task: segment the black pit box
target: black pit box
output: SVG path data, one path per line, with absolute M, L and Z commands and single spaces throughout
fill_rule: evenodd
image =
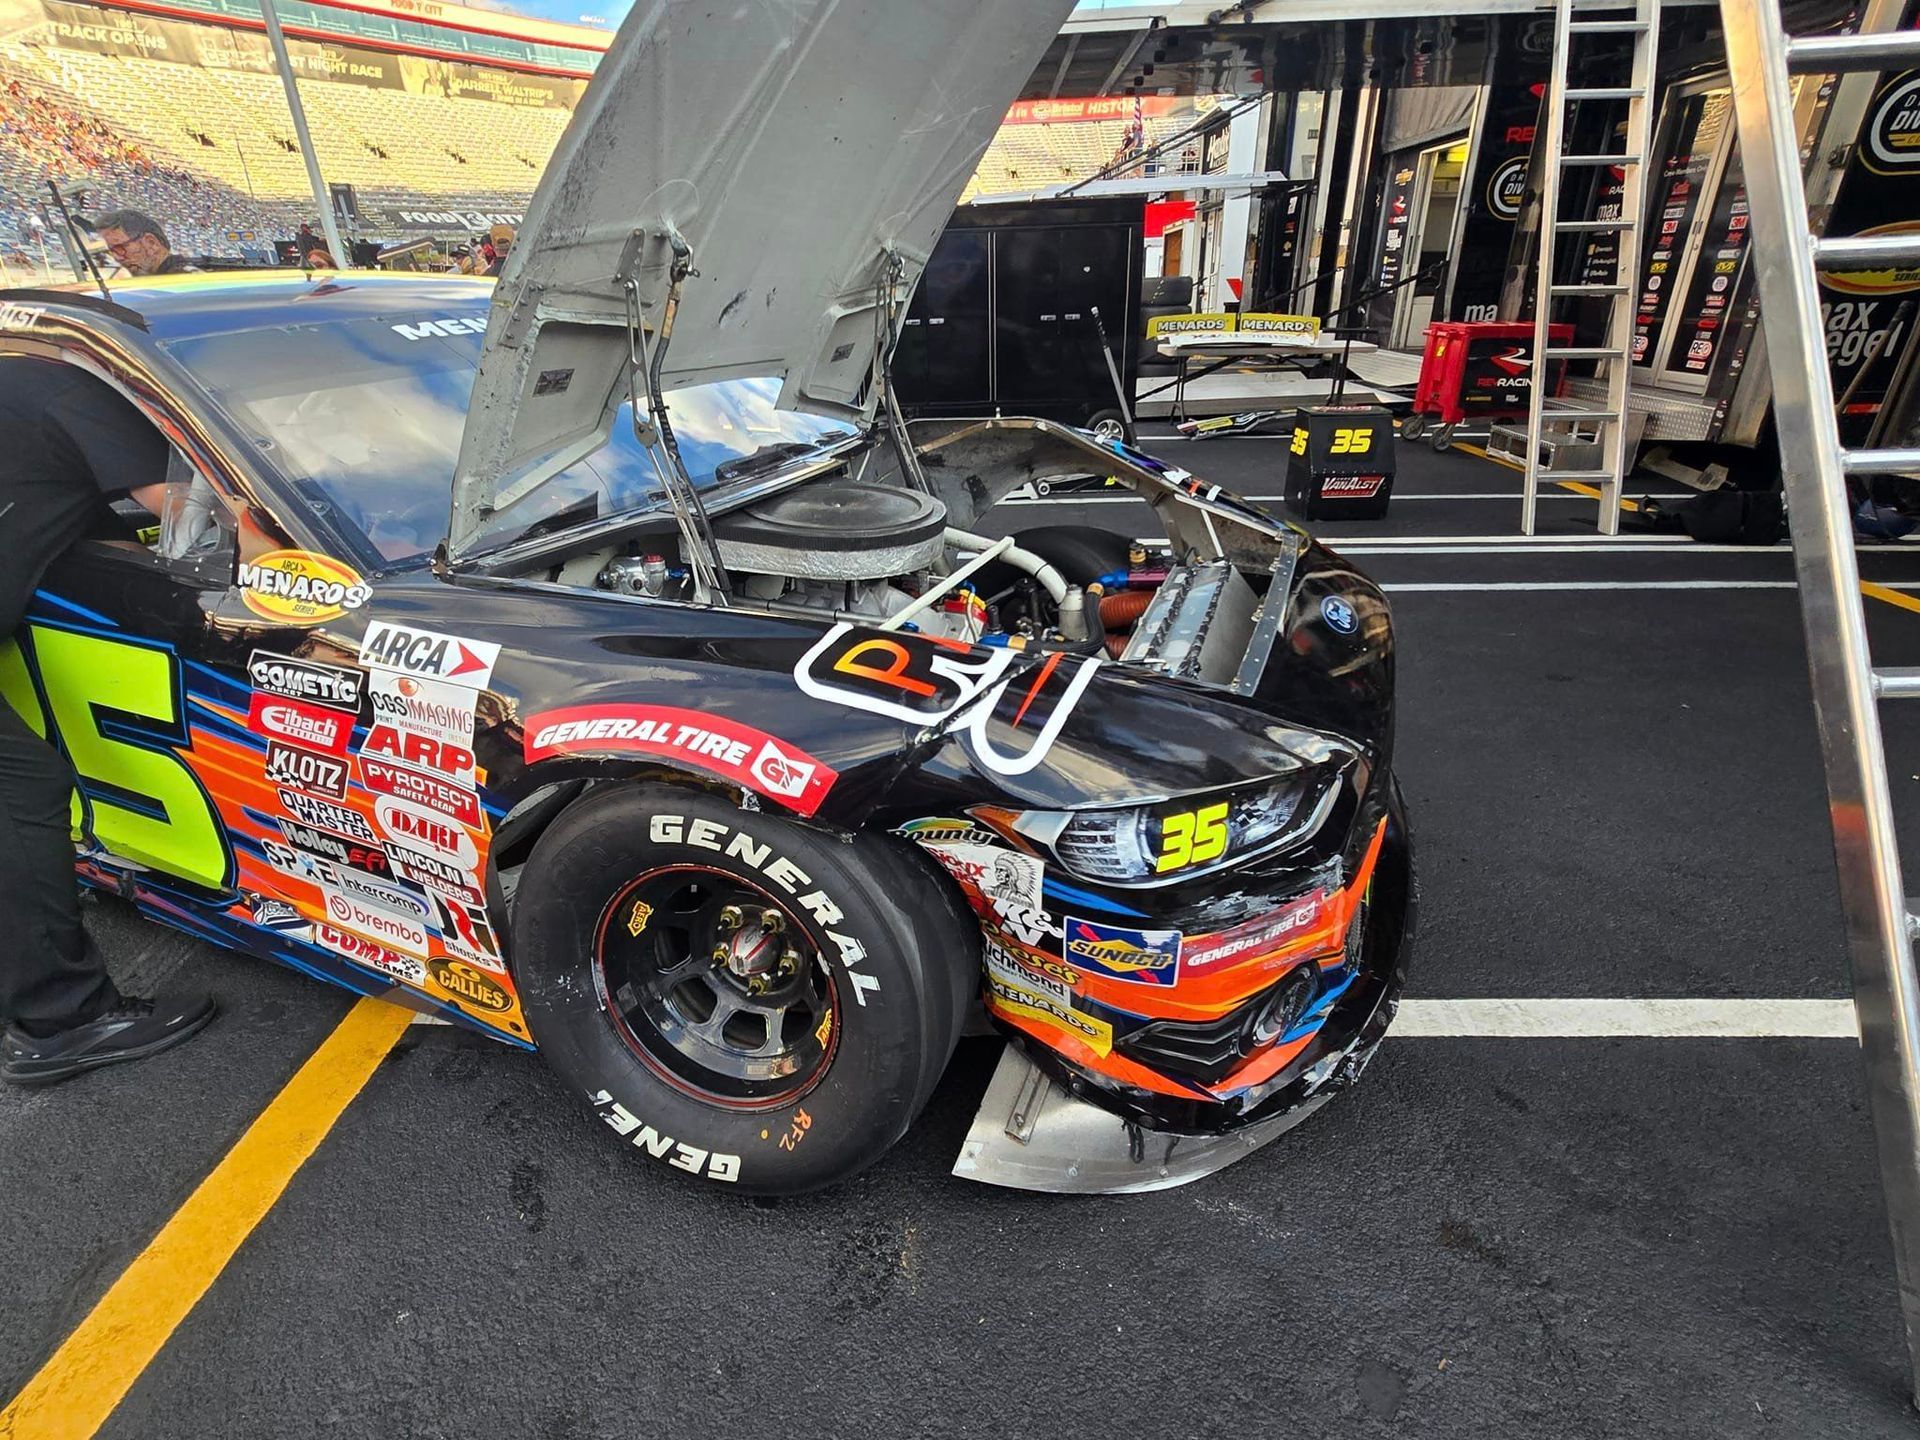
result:
M 1329 406 L 1303 408 L 1296 414 L 1284 491 L 1286 506 L 1304 519 L 1377 519 L 1387 514 L 1395 473 L 1395 435 L 1391 413 L 1383 407 L 1369 405 Z

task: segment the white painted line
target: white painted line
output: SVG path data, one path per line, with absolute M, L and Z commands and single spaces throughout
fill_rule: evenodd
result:
M 455 1022 L 441 1015 L 420 1013 L 413 1017 L 411 1024 L 415 1026 L 443 1026 L 451 1028 Z
M 1791 559 L 1791 551 L 1757 550 L 1751 546 L 1708 544 L 1677 546 L 1661 542 L 1650 542 L 1642 544 L 1609 542 L 1598 545 L 1578 538 L 1569 538 L 1557 544 L 1517 543 L 1489 544 L 1485 543 L 1439 544 L 1412 547 L 1391 545 L 1384 541 L 1365 541 L 1348 543 L 1346 537 L 1323 537 L 1323 541 L 1342 555 L 1423 555 L 1503 554 L 1605 556 L 1623 554 L 1776 554 L 1782 559 Z
M 1852 1000 L 1781 999 L 1488 999 L 1412 999 L 1402 1002 L 1388 1035 L 1400 1038 L 1783 1038 L 1858 1039 Z
M 1788 580 L 1729 580 L 1690 579 L 1684 580 L 1608 581 L 1523 581 L 1506 582 L 1386 583 L 1379 587 L 1385 592 L 1414 593 L 1639 590 L 1722 590 L 1797 589 L 1797 582 Z M 1920 582 L 1888 587 L 1899 589 L 1920 588 Z

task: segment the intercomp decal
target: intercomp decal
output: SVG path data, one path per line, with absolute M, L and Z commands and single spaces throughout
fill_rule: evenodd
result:
M 534 716 L 525 727 L 525 757 L 528 764 L 562 755 L 595 756 L 642 754 L 681 760 L 779 801 L 806 817 L 816 814 L 839 774 L 824 762 L 757 729 L 724 717 L 671 707 L 642 705 L 593 705 L 550 711 Z

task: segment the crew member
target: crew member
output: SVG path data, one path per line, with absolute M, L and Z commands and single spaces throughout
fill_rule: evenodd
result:
M 503 270 L 515 239 L 515 233 L 512 227 L 504 224 L 498 224 L 492 227 L 488 237 L 492 251 L 492 255 L 484 272 L 485 276 L 498 277 Z
M 167 236 L 159 223 L 139 210 L 125 209 L 103 214 L 95 223 L 96 231 L 111 254 L 131 273 L 137 276 L 191 272 L 197 268 L 172 253 Z
M 75 777 L 61 753 L 35 733 L 0 692 L 0 918 L 0 1022 L 0 1079 L 19 1084 L 47 1084 L 111 1063 L 150 1056 L 198 1032 L 214 1015 L 213 1002 L 203 995 L 177 995 L 159 1002 L 120 994 L 81 923 L 69 816 Z M 18 635 L 31 597 L 50 562 L 94 529 L 111 497 L 130 494 L 149 511 L 162 513 L 169 448 L 162 434 L 130 404 L 101 382 L 71 366 L 21 357 L 7 362 L 0 398 L 0 537 L 0 644 Z

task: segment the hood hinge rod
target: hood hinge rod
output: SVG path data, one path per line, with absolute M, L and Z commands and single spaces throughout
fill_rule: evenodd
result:
M 883 423 L 906 475 L 913 487 L 924 493 L 931 493 L 931 488 L 908 432 L 903 410 L 893 380 L 893 358 L 901 337 L 900 310 L 904 307 L 899 291 L 906 264 L 897 252 L 889 248 L 882 251 L 884 263 L 876 283 L 875 308 L 876 336 L 874 358 L 874 380 L 885 417 Z
M 649 452 L 673 506 L 682 536 L 685 560 L 695 584 L 696 599 L 702 603 L 727 604 L 728 580 L 704 505 L 685 468 L 670 422 L 661 382 L 665 356 L 672 334 L 684 282 L 692 273 L 690 246 L 677 231 L 664 230 L 651 234 L 637 230 L 629 242 L 619 276 L 625 302 L 630 364 L 631 418 L 635 437 Z M 655 240 L 669 249 L 667 291 L 649 355 L 647 327 L 642 312 L 639 285 L 641 259 Z M 641 399 L 645 400 L 649 420 L 641 419 Z

